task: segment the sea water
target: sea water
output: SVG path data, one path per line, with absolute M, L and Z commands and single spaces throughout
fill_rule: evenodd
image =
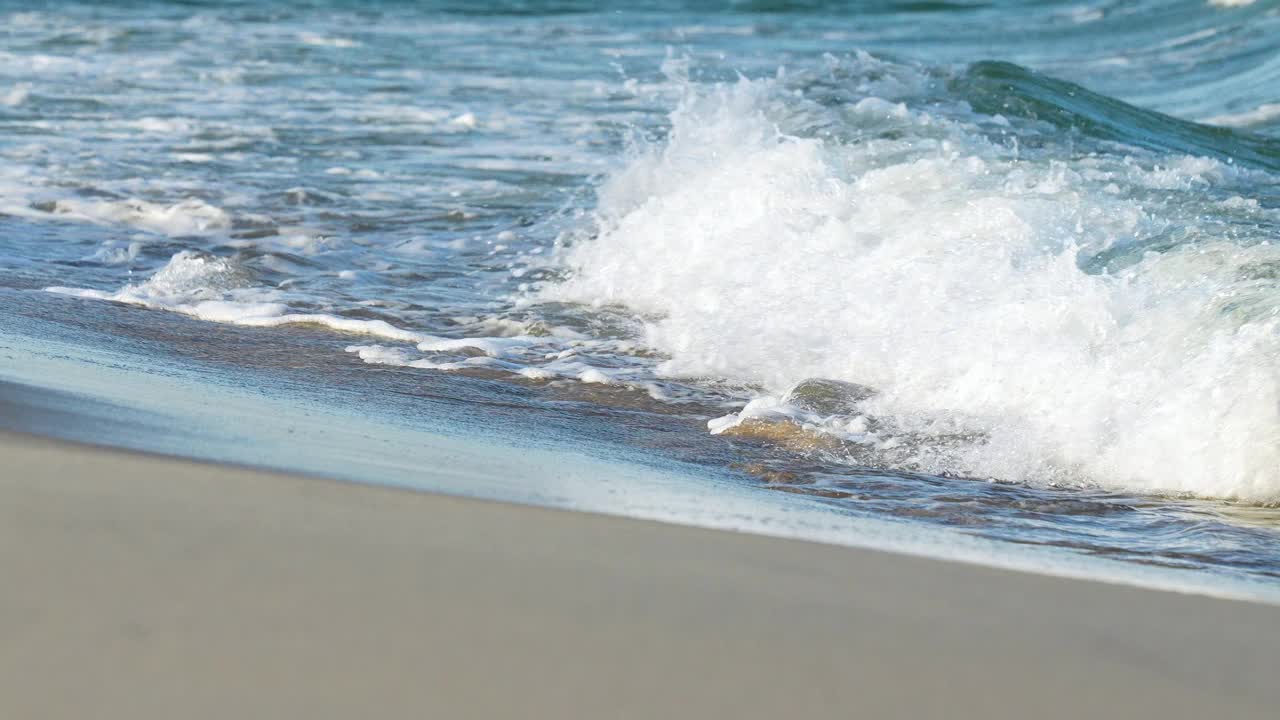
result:
M 362 412 L 438 432 L 432 411 L 569 442 L 602 443 L 686 466 L 691 487 L 713 506 L 725 479 L 802 507 L 978 538 L 1272 583 L 1280 565 L 1280 333 L 1280 6 L 1273 2 L 893 3 L 359 3 L 325 2 L 0 5 L 0 280 L 9 314 L 79 329 L 82 344 L 143 343 L 170 367 L 211 367 L 249 387 L 268 375 L 316 388 Z

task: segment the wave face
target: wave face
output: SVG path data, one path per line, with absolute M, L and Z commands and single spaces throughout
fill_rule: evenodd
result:
M 806 414 L 807 426 L 848 438 L 899 467 L 1041 484 L 1070 483 L 1265 501 L 1280 500 L 1280 267 L 1275 141 L 1162 116 L 1007 63 L 979 63 L 952 74 L 887 62 L 862 54 L 812 75 L 687 88 L 665 139 L 645 147 L 600 189 L 598 237 L 576 243 L 566 254 L 573 277 L 541 291 L 546 299 L 625 306 L 650 316 L 642 331 L 647 344 L 670 357 L 658 368 L 664 375 L 725 377 L 763 385 L 767 395 L 712 427 L 721 432 L 751 419 L 796 419 L 783 395 L 811 377 L 841 381 L 866 389 L 835 414 Z

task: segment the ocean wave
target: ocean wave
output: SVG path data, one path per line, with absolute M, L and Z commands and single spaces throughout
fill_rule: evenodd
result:
M 1196 155 L 1276 171 L 1280 170 L 1280 140 L 1250 134 L 1227 128 L 1195 123 L 1141 108 L 1088 90 L 1078 85 L 1053 78 L 1007 62 L 986 61 L 973 64 L 953 82 L 953 87 L 979 112 L 1020 117 L 1045 122 L 1064 130 L 1162 152 Z
M 648 145 L 600 188 L 597 227 L 564 251 L 571 278 L 539 289 L 540 300 L 624 305 L 646 316 L 642 339 L 669 359 L 658 368 L 667 377 L 720 377 L 762 384 L 763 398 L 712 427 L 721 432 L 749 417 L 780 419 L 897 451 L 887 456 L 896 467 L 1032 483 L 1081 484 L 1271 502 L 1280 499 L 1280 296 L 1273 189 L 1278 156 L 1273 141 L 1148 112 L 1009 64 L 979 63 L 939 83 L 938 72 L 883 63 L 875 78 L 915 73 L 917 87 L 894 98 L 832 99 L 831 81 L 753 80 L 689 89 L 664 140 Z M 813 377 L 874 389 L 838 414 L 799 417 L 785 408 L 789 390 Z

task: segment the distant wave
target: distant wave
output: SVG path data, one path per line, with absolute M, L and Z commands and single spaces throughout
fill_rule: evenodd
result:
M 980 112 L 1013 116 L 1048 122 L 1064 130 L 1076 131 L 1099 138 L 1159 151 L 1203 156 L 1275 171 L 1280 170 L 1280 140 L 1250 134 L 1227 128 L 1191 122 L 1141 108 L 1088 90 L 1078 85 L 1053 78 L 1011 63 L 987 61 L 976 63 L 955 81 L 954 88 Z

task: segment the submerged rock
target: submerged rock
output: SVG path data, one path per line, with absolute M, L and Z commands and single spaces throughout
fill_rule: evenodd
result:
M 784 404 L 825 417 L 837 415 L 857 414 L 857 405 L 876 394 L 872 388 L 854 383 L 820 378 L 811 378 L 800 382 L 790 389 L 783 398 Z
M 840 439 L 816 429 L 805 427 L 790 420 L 767 420 L 755 418 L 748 418 L 723 430 L 720 434 L 733 437 L 764 441 L 794 451 L 805 452 L 819 450 L 835 451 L 842 449 L 845 445 Z

